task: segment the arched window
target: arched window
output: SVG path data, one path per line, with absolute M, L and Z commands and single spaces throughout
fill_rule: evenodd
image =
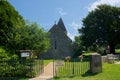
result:
M 54 45 L 54 49 L 57 49 L 57 42 L 55 40 Z

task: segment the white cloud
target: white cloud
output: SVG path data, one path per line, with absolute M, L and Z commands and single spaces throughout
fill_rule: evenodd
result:
M 74 41 L 74 37 L 77 35 L 69 33 L 67 35 L 69 36 L 72 41 Z
M 74 41 L 74 37 L 80 35 L 77 33 L 79 28 L 81 28 L 81 24 L 78 23 L 74 21 L 70 24 L 67 25 L 70 26 L 70 32 L 68 32 L 68 36 L 70 37 L 72 41 Z
M 70 25 L 73 29 L 78 30 L 81 26 L 81 25 L 77 23 L 74 21 L 73 21 L 71 25 Z
M 67 12 L 64 11 L 63 8 L 57 8 L 58 12 L 60 15 L 61 16 L 67 15 Z
M 88 6 L 88 11 L 94 10 L 97 6 L 98 5 L 104 4 L 108 4 L 113 6 L 117 6 L 120 5 L 120 0 L 98 0 Z

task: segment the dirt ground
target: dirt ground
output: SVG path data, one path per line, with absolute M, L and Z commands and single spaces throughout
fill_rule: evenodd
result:
M 53 62 L 50 62 L 44 69 L 43 73 L 37 77 L 29 79 L 30 80 L 52 80 L 54 74 L 53 71 Z

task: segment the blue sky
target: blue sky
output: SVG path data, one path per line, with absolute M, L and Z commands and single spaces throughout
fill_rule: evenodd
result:
M 56 20 L 57 23 L 60 17 L 62 17 L 63 21 L 68 32 L 68 36 L 73 40 L 74 40 L 74 36 L 80 35 L 78 33 L 78 28 L 81 28 L 82 26 L 82 19 L 86 17 L 89 11 L 93 10 L 95 9 L 97 5 L 104 4 L 109 4 L 113 6 L 119 6 L 120 8 L 120 0 L 9 0 L 9 1 L 20 14 L 21 15 L 22 15 L 24 19 L 29 20 L 31 22 L 36 22 L 40 25 L 39 26 L 44 28 L 44 29 L 48 31 L 54 24 Z

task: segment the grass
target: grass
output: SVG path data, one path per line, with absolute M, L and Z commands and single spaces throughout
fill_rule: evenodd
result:
M 21 78 L 13 77 L 9 77 L 7 78 L 1 78 L 0 80 L 29 80 L 29 78 Z
M 44 66 L 48 65 L 49 63 L 53 61 L 54 60 L 44 60 Z
M 120 72 L 120 64 L 113 64 L 103 63 L 103 68 L 102 73 L 96 74 L 92 74 L 88 72 L 89 73 L 86 72 L 85 74 L 77 76 L 71 77 L 57 77 L 53 79 L 56 80 L 120 80 L 120 74 L 119 76 Z
M 120 49 L 115 49 L 115 52 L 119 54 L 120 54 Z
M 87 62 L 66 62 L 65 61 L 64 66 L 58 68 L 58 71 L 57 76 L 68 76 L 79 75 L 84 73 L 88 71 L 89 69 L 89 63 Z
M 27 78 L 19 78 L 21 79 L 17 79 L 20 80 L 30 80 Z

